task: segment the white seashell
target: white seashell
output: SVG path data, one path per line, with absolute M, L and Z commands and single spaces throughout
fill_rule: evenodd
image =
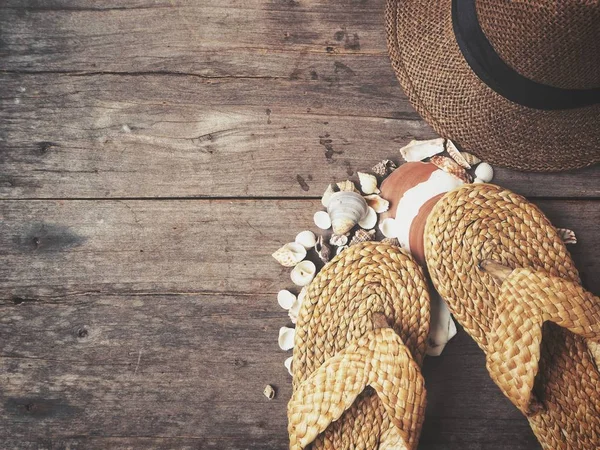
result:
M 348 236 L 344 235 L 339 235 L 333 234 L 328 242 L 332 245 L 337 246 L 342 246 L 347 244 L 348 242 Z
M 328 213 L 324 211 L 319 211 L 314 214 L 314 223 L 321 229 L 326 230 L 330 228 L 331 228 L 331 221 L 330 217 Z
M 476 156 L 470 153 L 466 152 L 460 152 L 463 158 L 469 165 L 473 166 L 481 162 L 481 160 Z
M 431 294 L 430 305 L 431 310 L 430 315 L 431 319 L 430 326 L 430 330 L 428 338 L 428 345 L 426 353 L 430 356 L 439 356 L 442 352 L 445 346 L 450 339 L 456 335 L 457 331 L 456 326 L 451 316 L 451 314 L 444 300 L 435 292 Z
M 336 249 L 336 255 L 338 255 L 343 251 L 349 247 L 346 245 L 343 246 L 341 246 Z
M 380 224 L 379 228 L 383 235 L 387 238 L 398 238 L 398 225 L 395 219 L 391 218 L 387 218 Z
M 272 254 L 272 255 L 279 263 L 285 267 L 292 267 L 301 261 L 306 257 L 306 248 L 295 242 L 285 244 L 285 245 Z
M 365 229 L 371 229 L 375 227 L 378 219 L 377 214 L 373 208 L 369 207 L 368 208 L 368 212 L 366 216 L 361 220 L 358 222 L 359 226 Z
M 413 140 L 399 151 L 406 162 L 421 161 L 444 151 L 444 138 L 438 138 L 436 139 L 421 141 Z
M 374 209 L 376 213 L 383 213 L 389 209 L 389 201 L 384 199 L 380 196 L 376 194 L 371 194 L 373 195 L 368 195 L 364 197 L 368 205 Z
M 480 184 L 485 182 L 479 178 L 475 178 L 473 182 L 475 184 Z
M 294 294 L 289 291 L 284 289 L 285 290 L 280 290 L 277 296 L 278 303 L 283 309 L 288 310 L 290 309 L 297 300 L 297 298 Z
M 288 357 L 284 362 L 284 365 L 290 375 L 293 376 L 292 368 L 293 360 L 293 356 L 290 356 L 292 357 Z
M 346 181 L 338 182 L 337 185 L 338 187 L 341 192 L 351 192 L 360 193 L 356 188 L 353 182 L 349 180 L 344 180 Z
M 335 191 L 332 185 L 330 183 L 327 188 L 323 195 L 321 202 L 324 207 L 327 207 L 331 196 L 335 193 Z
M 494 175 L 493 169 L 488 163 L 482 162 L 476 167 L 475 172 L 475 176 L 480 179 L 484 182 L 488 183 L 489 182 L 493 179 L 493 175 Z
M 268 385 L 264 388 L 263 393 L 269 400 L 271 400 L 275 397 L 276 393 L 274 388 L 270 385 Z
M 373 175 L 365 173 L 359 172 L 357 174 L 359 178 L 361 189 L 364 194 L 376 194 L 380 192 L 377 186 L 377 178 Z
M 291 272 L 290 276 L 293 283 L 299 286 L 305 286 L 309 284 L 315 276 L 316 272 L 316 267 L 314 263 L 310 261 L 306 260 L 297 264 Z
M 331 219 L 334 234 L 342 235 L 348 232 L 360 221 L 368 214 L 368 206 L 365 199 L 360 195 L 354 192 L 342 191 L 332 195 L 328 207 L 328 212 Z
M 452 141 L 448 139 L 446 142 L 446 148 L 447 152 L 452 159 L 462 167 L 467 169 L 471 169 L 471 166 Z
M 324 242 L 324 238 L 322 235 L 318 238 L 316 246 L 315 244 L 315 250 L 320 259 L 325 263 L 329 262 L 331 254 L 331 250 L 328 245 Z
M 281 327 L 279 331 L 279 336 L 278 341 L 279 347 L 283 350 L 289 350 L 294 347 L 295 329 L 287 327 Z
M 445 172 L 455 177 L 465 183 L 471 183 L 472 179 L 471 175 L 462 167 L 452 159 L 448 157 L 442 156 L 435 156 L 431 158 L 430 162 Z
M 556 230 L 558 233 L 560 237 L 565 244 L 575 244 L 577 243 L 577 239 L 574 231 L 564 228 L 557 228 Z
M 314 233 L 311 231 L 307 230 L 301 232 L 296 236 L 295 241 L 297 243 L 303 246 L 307 250 L 315 246 L 316 244 L 316 237 Z
M 288 315 L 293 324 L 296 324 L 298 317 L 300 311 L 301 303 L 300 301 L 296 301 L 292 307 L 288 312 Z

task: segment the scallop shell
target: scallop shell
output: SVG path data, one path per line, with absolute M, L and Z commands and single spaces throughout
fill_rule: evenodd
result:
M 577 239 L 574 231 L 564 228 L 557 228 L 556 230 L 558 233 L 560 237 L 565 244 L 575 244 L 577 243 Z
M 294 347 L 295 329 L 287 327 L 281 327 L 279 331 L 279 336 L 278 341 L 279 347 L 283 350 L 289 350 Z
M 324 242 L 324 237 L 320 236 L 317 241 L 317 244 L 315 245 L 315 249 L 318 255 L 322 262 L 326 263 L 329 262 L 331 255 L 331 250 L 328 245 Z
M 464 157 L 451 140 L 446 140 L 446 149 L 451 158 L 462 167 L 466 169 L 471 169 L 471 165 L 469 163 Z
M 400 247 L 400 243 L 398 239 L 396 238 L 385 238 L 381 240 L 381 242 L 387 244 Z
M 406 146 L 400 149 L 400 153 L 406 162 L 412 162 L 421 161 L 444 151 L 444 138 L 437 138 L 435 139 L 423 141 L 413 140 Z
M 397 238 L 397 224 L 395 218 L 387 218 L 383 220 L 379 227 L 383 235 L 387 238 Z
M 362 242 L 373 241 L 375 237 L 376 231 L 374 230 L 368 230 L 360 229 L 358 230 L 357 230 L 353 237 L 350 241 L 348 245 L 348 246 L 352 246 Z
M 326 230 L 330 228 L 331 228 L 331 219 L 329 215 L 326 211 L 317 211 L 314 215 L 314 223 L 321 229 Z
M 463 158 L 469 165 L 473 166 L 481 162 L 481 160 L 476 156 L 468 152 L 460 152 Z
M 366 229 L 371 229 L 375 227 L 377 223 L 378 217 L 377 219 L 377 214 L 373 208 L 372 207 L 368 207 L 368 212 L 366 216 L 358 222 L 359 226 Z
M 337 184 L 339 191 L 344 192 L 350 192 L 361 193 L 356 188 L 353 182 L 349 180 L 344 180 L 346 181 L 338 182 Z
M 315 246 L 316 242 L 316 237 L 314 233 L 311 231 L 307 230 L 299 233 L 298 234 L 295 239 L 295 242 L 303 246 L 307 250 Z
M 293 356 L 289 357 L 284 361 L 284 366 L 287 370 L 290 375 L 293 376 L 292 368 L 293 364 Z
M 289 291 L 284 289 L 285 290 L 280 290 L 277 296 L 278 303 L 283 309 L 288 310 L 292 307 L 297 300 L 297 298 L 294 294 Z
M 385 159 L 387 160 L 383 160 L 374 166 L 371 170 L 377 175 L 383 177 L 387 175 L 397 168 L 397 166 L 393 161 L 389 160 Z
M 360 221 L 368 214 L 369 208 L 364 198 L 360 195 L 354 192 L 343 191 L 333 194 L 328 206 L 328 212 L 331 219 L 334 234 L 342 235 L 347 233 Z
M 492 166 L 487 163 L 483 162 L 476 167 L 475 172 L 475 176 L 484 182 L 488 183 L 489 182 L 493 179 L 494 172 Z
M 359 178 L 361 189 L 364 194 L 376 194 L 380 192 L 377 186 L 378 182 L 377 183 L 377 178 L 373 175 L 361 172 L 358 172 L 357 174 Z
M 267 385 L 264 389 L 263 394 L 270 400 L 271 400 L 275 397 L 276 393 L 274 388 L 270 385 Z
M 346 235 L 339 235 L 333 234 L 330 239 L 329 243 L 334 246 L 342 246 L 347 244 L 348 242 L 348 236 Z
M 336 255 L 338 255 L 343 251 L 347 249 L 349 247 L 346 245 L 342 246 L 341 246 L 336 249 Z
M 465 169 L 449 157 L 441 156 L 433 156 L 430 160 L 430 162 L 445 172 L 450 174 L 457 178 L 465 183 L 471 183 L 472 179 L 471 175 L 467 173 Z
M 291 272 L 290 277 L 293 283 L 299 286 L 306 286 L 311 282 L 314 277 L 316 273 L 316 267 L 314 263 L 308 260 L 306 260 L 297 264 Z
M 384 199 L 378 194 L 374 194 L 365 196 L 364 197 L 368 205 L 369 206 L 374 209 L 376 213 L 383 213 L 389 209 L 389 201 Z
M 306 257 L 306 248 L 295 242 L 290 243 L 286 244 L 272 254 L 273 258 L 275 258 L 282 266 L 287 267 L 293 267 L 301 261 Z
M 330 183 L 327 188 L 322 197 L 321 201 L 322 205 L 326 208 L 328 205 L 329 201 L 331 197 L 336 191 L 332 185 Z

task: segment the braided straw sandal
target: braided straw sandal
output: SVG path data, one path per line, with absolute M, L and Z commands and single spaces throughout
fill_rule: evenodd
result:
M 492 378 L 510 400 L 528 419 L 533 430 L 544 449 L 600 449 L 600 382 L 598 342 L 600 338 L 600 300 L 582 288 L 577 270 L 566 248 L 555 229 L 541 211 L 522 197 L 499 187 L 487 184 L 468 184 L 448 193 L 437 203 L 428 219 L 425 230 L 425 258 L 435 287 L 448 304 L 455 317 L 485 352 L 488 370 Z
M 395 246 L 374 242 L 366 242 L 349 247 L 323 268 L 309 286 L 297 321 L 293 362 L 293 394 L 288 406 L 290 449 L 303 449 L 312 443 L 312 449 L 416 449 L 425 413 L 425 389 L 420 367 L 424 357 L 429 326 L 429 293 L 422 270 L 407 253 Z

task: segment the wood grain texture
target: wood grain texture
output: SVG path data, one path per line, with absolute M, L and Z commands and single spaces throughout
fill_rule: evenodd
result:
M 320 207 L 318 200 L 229 200 L 27 201 L 0 201 L 0 288 L 2 305 L 0 359 L 3 387 L 0 397 L 0 440 L 13 448 L 252 448 L 281 449 L 287 446 L 285 407 L 292 383 L 282 364 L 286 354 L 277 348 L 277 328 L 289 323 L 285 312 L 276 305 L 276 291 L 292 287 L 287 269 L 279 267 L 269 253 L 312 223 L 312 213 Z M 463 332 L 440 358 L 426 360 L 425 373 L 429 394 L 429 408 L 421 449 L 483 448 L 492 450 L 537 448 L 526 422 L 487 378 L 483 355 Z M 598 215 L 597 201 L 546 201 L 537 202 L 557 225 L 574 227 L 581 243 L 570 248 L 584 275 L 599 272 L 592 250 L 600 244 L 596 229 Z M 266 383 L 278 387 L 278 397 L 271 403 L 261 395 Z M 588 288 L 598 292 L 600 283 L 596 277 L 585 277 Z

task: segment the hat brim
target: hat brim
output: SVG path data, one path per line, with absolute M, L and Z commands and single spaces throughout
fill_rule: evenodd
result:
M 387 0 L 386 21 L 388 48 L 392 65 L 403 88 L 416 110 L 440 135 L 457 143 L 462 149 L 473 153 L 489 163 L 520 170 L 541 171 L 558 171 L 579 168 L 600 162 L 600 105 L 564 110 L 542 110 L 529 108 L 507 100 L 483 83 L 471 69 L 459 49 L 452 27 L 451 0 Z

